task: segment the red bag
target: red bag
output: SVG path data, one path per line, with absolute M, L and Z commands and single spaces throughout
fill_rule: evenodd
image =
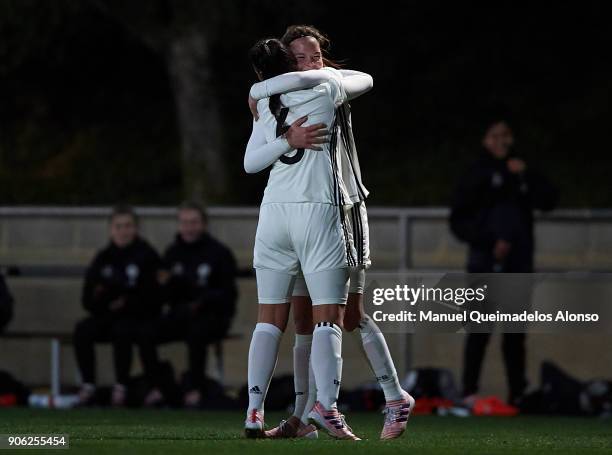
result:
M 519 409 L 504 402 L 499 398 L 495 396 L 491 396 L 487 397 L 479 398 L 475 401 L 472 411 L 473 415 L 482 416 L 514 416 L 519 413 Z

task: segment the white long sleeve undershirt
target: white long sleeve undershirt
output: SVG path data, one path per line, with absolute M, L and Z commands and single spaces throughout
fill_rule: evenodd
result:
M 327 81 L 332 78 L 338 78 L 338 74 L 342 75 L 340 82 L 347 95 L 348 102 L 368 92 L 373 86 L 373 79 L 369 74 L 353 70 L 336 70 L 329 68 L 325 68 L 320 70 L 312 70 L 286 73 L 266 80 L 253 85 L 250 91 L 250 95 L 253 99 L 258 100 L 274 95 L 281 94 L 304 89 L 312 88 Z
M 266 139 L 263 121 L 253 121 L 252 133 L 248 142 L 244 158 L 244 168 L 247 173 L 256 173 L 266 168 L 271 165 L 284 154 L 292 150 L 287 140 L 283 137 L 279 137 L 268 143 Z

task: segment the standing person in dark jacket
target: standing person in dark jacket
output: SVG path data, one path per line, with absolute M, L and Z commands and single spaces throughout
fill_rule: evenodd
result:
M 83 382 L 79 395 L 81 404 L 91 403 L 95 393 L 95 343 L 111 341 L 112 345 L 116 382 L 113 388 L 112 397 L 112 405 L 119 406 L 124 404 L 126 396 L 126 386 L 129 376 L 132 360 L 132 346 L 136 341 L 142 325 L 159 314 L 159 287 L 156 276 L 161 268 L 161 259 L 155 250 L 143 239 L 138 236 L 138 220 L 131 207 L 114 207 L 110 220 L 110 244 L 99 252 L 87 269 L 82 298 L 83 305 L 91 315 L 76 325 L 74 336 L 74 343 L 76 358 L 82 377 Z
M 467 270 L 471 273 L 529 273 L 533 271 L 534 238 L 533 231 L 533 209 L 546 211 L 554 209 L 557 199 L 557 192 L 545 177 L 527 165 L 523 159 L 513 153 L 514 133 L 504 115 L 489 119 L 482 141 L 483 152 L 471 168 L 462 178 L 454 194 L 450 219 L 451 231 L 461 240 L 469 244 Z M 525 370 L 525 333 L 504 333 L 502 347 L 509 386 L 509 403 L 518 405 L 527 385 Z M 477 392 L 482 363 L 490 333 L 470 333 L 467 338 L 464 355 L 463 391 L 467 403 Z M 529 301 L 530 296 L 528 292 L 520 299 Z M 516 302 L 517 305 L 527 305 L 529 302 Z
M 146 405 L 153 405 L 163 400 L 162 394 L 157 386 L 155 377 L 158 373 L 159 367 L 156 345 L 165 342 L 183 340 L 187 343 L 189 369 L 184 404 L 188 406 L 196 406 L 200 403 L 208 345 L 222 339 L 228 332 L 235 310 L 237 291 L 235 280 L 236 270 L 235 260 L 230 250 L 207 233 L 207 219 L 205 211 L 198 203 L 185 202 L 178 209 L 178 233 L 175 240 L 167 249 L 163 258 L 165 270 L 159 278 L 163 285 L 165 301 L 169 304 L 168 312 L 142 336 L 143 359 L 147 373 L 154 387 L 145 400 Z

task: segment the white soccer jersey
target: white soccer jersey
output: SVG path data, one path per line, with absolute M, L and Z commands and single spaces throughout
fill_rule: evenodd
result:
M 345 217 L 343 225 L 346 230 L 351 247 L 347 250 L 349 254 L 348 263 L 358 267 L 363 266 L 368 268 L 371 264 L 370 256 L 368 220 L 365 201 L 369 193 L 362 182 L 359 162 L 353 135 L 350 113 L 350 106 L 346 102 L 342 106 L 338 107 L 336 113 L 335 132 L 331 146 L 333 155 L 339 156 L 339 167 L 341 186 L 341 203 L 345 208 Z
M 339 228 L 344 237 L 346 265 L 353 267 L 368 266 L 370 262 L 369 253 L 367 216 L 363 202 L 368 194 L 361 181 L 361 174 L 351 127 L 350 109 L 347 103 L 342 103 L 368 91 L 372 85 L 372 76 L 357 71 L 326 69 L 289 73 L 253 85 L 250 96 L 259 100 L 258 109 L 261 119 L 253 124 L 253 131 L 245 157 L 245 170 L 250 173 L 260 171 L 273 164 L 262 206 L 268 203 L 283 202 L 322 202 L 344 207 L 339 214 Z M 277 138 L 284 131 L 277 125 L 288 125 L 301 116 L 308 116 L 308 124 L 325 123 L 331 132 L 331 139 L 322 151 L 292 151 L 286 140 Z M 266 258 L 264 244 L 273 242 L 268 239 L 256 247 L 255 266 L 261 268 L 274 268 L 279 265 Z M 280 99 L 285 110 L 274 116 L 270 110 L 269 95 L 285 93 Z M 334 243 L 324 235 L 321 240 L 331 252 Z M 288 270 L 298 266 L 296 262 L 287 260 L 282 268 Z M 307 224 L 314 219 L 295 215 L 301 222 Z M 265 229 L 260 232 L 258 227 L 258 234 L 262 240 Z
M 341 177 L 342 189 L 342 194 L 345 200 L 352 204 L 365 201 L 369 193 L 362 181 L 361 172 L 352 129 L 351 110 L 348 101 L 337 108 L 334 129 L 334 134 L 335 143 L 331 145 L 336 148 L 336 152 L 339 157 L 339 169 Z M 348 205 L 345 201 L 343 205 Z
M 274 202 L 316 202 L 338 205 L 340 189 L 343 184 L 338 180 L 341 173 L 338 169 L 338 153 L 332 143 L 321 145 L 322 151 L 306 150 L 294 150 L 280 157 L 273 165 L 263 197 L 262 204 Z M 282 108 L 277 119 L 270 110 L 270 100 L 266 98 L 258 101 L 259 120 L 255 126 L 264 129 L 266 140 L 271 142 L 281 135 L 293 122 L 302 117 L 307 116 L 309 120 L 302 126 L 325 123 L 331 131 L 335 122 L 335 110 L 347 99 L 340 83 L 332 78 L 327 82 L 308 90 L 291 92 L 280 97 Z
M 336 173 L 335 181 L 337 186 L 334 198 L 334 203 L 348 208 L 353 204 L 364 201 L 369 193 L 361 181 L 361 173 L 351 126 L 350 106 L 345 102 L 336 109 L 334 122 L 330 129 L 331 136 L 330 151 Z M 372 77 L 364 73 L 352 70 L 337 70 L 329 67 L 321 70 L 287 73 L 253 85 L 250 93 L 251 97 L 257 100 L 263 100 L 275 94 L 286 94 L 290 96 L 300 89 L 303 94 L 305 89 L 328 82 L 332 83 L 339 80 L 344 90 L 343 98 L 347 101 L 355 98 L 368 91 L 372 85 Z M 266 166 L 273 163 L 278 156 L 288 148 L 287 143 L 283 144 L 277 139 L 277 144 L 267 149 L 270 154 L 262 153 L 260 157 L 267 155 L 270 160 L 265 162 Z M 265 139 L 270 142 L 269 134 Z M 262 167 L 257 165 L 258 171 Z

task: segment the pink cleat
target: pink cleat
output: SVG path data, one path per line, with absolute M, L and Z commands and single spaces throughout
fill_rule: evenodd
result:
M 265 431 L 265 436 L 268 438 L 301 438 L 314 439 L 318 438 L 318 433 L 316 427 L 313 425 L 306 425 L 298 420 L 297 428 L 295 422 L 293 424 L 288 420 L 282 420 L 278 426 L 270 430 Z
M 415 401 L 413 397 L 406 392 L 404 392 L 404 398 L 402 399 L 388 402 L 383 412 L 385 419 L 384 426 L 380 438 L 384 440 L 389 439 L 394 439 L 400 437 L 406 429 L 408 419 L 414 407 Z
M 265 438 L 264 427 L 264 417 L 263 412 L 256 409 L 252 409 L 248 414 L 245 423 L 245 436 L 248 438 Z
M 340 414 L 336 407 L 327 410 L 317 401 L 308 416 L 318 428 L 326 431 L 332 438 L 347 440 L 362 440 L 353 434 L 351 428 L 346 424 L 344 415 Z

